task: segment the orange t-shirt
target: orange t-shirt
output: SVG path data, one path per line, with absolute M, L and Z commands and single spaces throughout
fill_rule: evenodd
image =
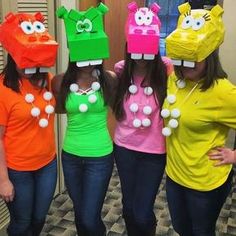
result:
M 5 127 L 5 132 L 3 138 L 3 142 L 7 166 L 12 169 L 20 171 L 27 171 L 36 170 L 46 165 L 55 158 L 55 153 L 54 119 L 54 114 L 49 115 L 49 123 L 47 127 L 41 128 L 38 123 L 40 118 L 47 118 L 47 115 L 44 110 L 49 103 L 43 99 L 43 94 L 46 90 L 46 88 L 40 89 L 36 88 L 26 79 L 22 79 L 21 93 L 18 93 L 3 85 L 3 79 L 0 77 L 0 125 Z M 35 98 L 33 104 L 40 109 L 41 113 L 38 118 L 31 115 L 32 104 L 27 103 L 24 98 L 27 93 L 33 94 Z M 55 99 L 53 98 L 50 102 L 51 105 L 55 106 Z

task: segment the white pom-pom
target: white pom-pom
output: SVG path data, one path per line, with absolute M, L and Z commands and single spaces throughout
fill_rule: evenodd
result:
M 150 87 L 145 87 L 144 90 L 144 94 L 149 96 L 152 95 L 153 91 L 154 90 Z
M 167 137 L 171 135 L 171 129 L 168 127 L 166 127 L 162 129 L 162 133 L 164 137 L 165 135 Z
M 136 85 L 130 85 L 129 87 L 129 91 L 132 95 L 133 94 L 137 93 L 138 89 Z
M 132 103 L 129 108 L 131 112 L 135 112 L 134 113 L 138 111 L 139 108 L 137 103 Z
M 52 93 L 47 91 L 47 93 L 46 91 L 43 95 L 44 100 L 49 101 L 51 100 L 53 96 Z
M 45 108 L 45 112 L 48 114 L 50 114 L 54 113 L 54 107 L 51 105 L 47 105 Z
M 146 118 L 142 120 L 142 126 L 147 127 L 149 127 L 151 124 L 151 120 L 147 118 Z
M 37 107 L 35 107 L 31 109 L 31 115 L 34 117 L 36 117 L 40 115 L 40 109 Z
M 91 87 L 94 91 L 98 91 L 100 88 L 101 87 L 99 82 L 93 82 L 91 86 Z
M 176 109 L 171 110 L 171 115 L 173 118 L 177 118 L 180 117 L 180 113 L 181 114 L 179 109 L 178 108 L 174 108 Z
M 178 80 L 176 84 L 177 84 L 177 87 L 181 89 L 186 87 L 186 82 L 183 80 Z
M 100 75 L 101 74 L 99 69 L 94 69 L 92 72 L 92 76 L 95 77 L 99 77 Z
M 79 88 L 78 84 L 74 83 L 73 82 L 70 86 L 70 91 L 75 93 L 78 92 Z
M 177 128 L 178 126 L 178 121 L 175 119 L 170 119 L 168 123 L 168 125 L 172 128 Z
M 88 101 L 92 104 L 96 102 L 97 100 L 97 96 L 94 94 L 93 94 L 88 97 Z
M 143 109 L 143 113 L 146 115 L 150 115 L 152 112 L 152 108 L 149 106 L 144 106 Z
M 48 126 L 48 120 L 44 118 L 43 118 L 39 120 L 39 126 L 42 128 L 44 128 Z
M 88 108 L 89 107 L 85 104 L 81 104 L 79 107 L 79 111 L 83 113 L 86 112 L 87 112 Z
M 170 110 L 168 109 L 162 109 L 161 112 L 161 116 L 164 118 L 166 118 L 170 116 Z
M 32 103 L 34 100 L 34 95 L 30 93 L 29 93 L 25 95 L 25 101 L 28 103 Z
M 142 123 L 141 124 L 141 120 L 136 118 L 136 119 L 133 120 L 133 125 L 135 128 L 139 128 L 140 127 Z
M 172 94 L 171 94 L 167 96 L 167 101 L 171 104 L 175 103 L 176 99 L 176 96 Z

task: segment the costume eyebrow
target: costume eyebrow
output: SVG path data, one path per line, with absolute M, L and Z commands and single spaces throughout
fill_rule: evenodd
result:
M 191 15 L 191 10 L 190 10 L 183 15 L 186 17 L 188 16 Z
M 204 16 L 203 14 L 203 18 L 206 20 L 204 21 L 210 21 L 211 19 L 209 14 L 207 12 Z

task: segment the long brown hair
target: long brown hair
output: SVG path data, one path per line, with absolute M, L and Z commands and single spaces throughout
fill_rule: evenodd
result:
M 17 67 L 15 62 L 9 53 L 7 56 L 7 63 L 0 75 L 3 79 L 3 85 L 9 88 L 18 93 L 20 93 L 20 83 L 21 79 L 22 79 L 17 70 Z M 37 69 L 37 72 L 30 77 L 29 80 L 32 81 L 37 81 L 35 80 L 41 81 L 40 86 L 42 88 L 44 87 L 48 78 L 48 73 L 40 73 Z
M 67 69 L 63 77 L 60 89 L 59 95 L 59 99 L 60 105 L 63 110 L 65 110 L 65 106 L 67 98 L 70 92 L 70 86 L 72 83 L 76 83 L 77 78 L 77 74 L 79 71 L 80 70 L 79 67 L 77 67 L 75 62 L 69 62 L 68 65 Z M 104 70 L 103 67 L 103 65 L 96 65 L 95 68 L 96 70 L 97 68 L 100 72 L 99 78 L 99 82 L 101 86 L 101 92 L 103 96 L 105 104 L 110 104 L 111 97 L 110 94 L 110 87 L 107 74 Z
M 159 53 L 153 60 L 148 61 L 147 66 L 147 74 L 144 79 L 141 85 L 150 86 L 154 89 L 155 97 L 156 101 L 159 105 L 161 107 L 163 103 L 166 96 L 167 84 L 167 70 L 166 66 L 162 60 L 162 59 Z M 131 84 L 131 80 L 133 80 L 133 77 L 135 62 L 131 57 L 130 53 L 125 53 L 125 61 L 124 68 L 118 80 L 118 86 L 115 99 L 113 106 L 113 111 L 115 115 L 116 119 L 120 121 L 124 119 L 126 115 L 123 106 L 123 101 L 129 97 L 128 89 Z
M 219 57 L 219 52 L 220 51 L 216 50 L 214 52 L 209 55 L 206 59 L 206 72 L 203 79 L 203 82 L 200 88 L 202 91 L 206 91 L 208 89 L 212 86 L 213 86 L 215 82 L 219 79 L 227 79 L 228 77 L 227 73 L 226 73 L 222 67 Z M 176 66 L 174 67 L 175 73 L 178 79 L 184 79 L 180 66 Z

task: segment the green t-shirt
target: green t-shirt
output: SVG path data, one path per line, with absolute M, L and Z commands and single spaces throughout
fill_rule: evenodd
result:
M 113 150 L 113 146 L 111 138 L 108 130 L 107 123 L 107 119 L 108 107 L 104 104 L 104 100 L 100 91 L 94 93 L 97 97 L 97 101 L 92 104 L 88 102 L 89 95 L 78 95 L 74 93 L 70 93 L 67 98 L 66 104 L 67 118 L 67 124 L 65 137 L 64 139 L 63 150 L 69 153 L 76 155 L 80 157 L 101 157 L 110 154 Z M 80 112 L 78 106 L 85 103 L 88 107 L 88 112 Z

